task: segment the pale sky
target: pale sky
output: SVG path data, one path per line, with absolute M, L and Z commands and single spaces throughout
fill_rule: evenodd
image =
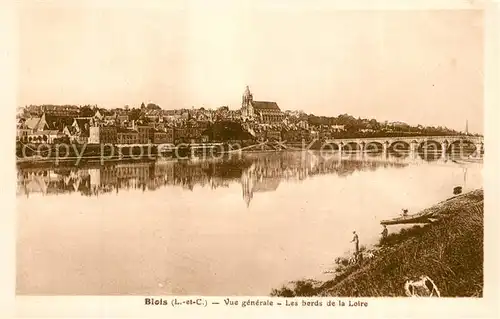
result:
M 97 2 L 74 0 L 55 0 L 50 2 L 23 1 L 20 7 L 19 76 L 19 105 L 36 104 L 97 104 L 102 107 L 139 106 L 141 102 L 153 102 L 165 109 L 188 107 L 216 107 L 226 105 L 233 109 L 239 108 L 245 85 L 249 85 L 255 100 L 277 101 L 282 110 L 300 110 L 318 115 L 336 116 L 345 113 L 358 117 L 430 125 L 442 125 L 462 131 L 468 118 L 470 131 L 482 133 L 483 129 L 483 17 L 481 11 L 466 10 L 428 11 L 361 11 L 308 8 L 303 0 L 302 10 L 266 5 L 259 1 L 234 1 L 220 0 L 109 2 L 103 6 Z

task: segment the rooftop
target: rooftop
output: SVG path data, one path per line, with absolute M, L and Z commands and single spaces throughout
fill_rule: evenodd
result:
M 260 101 L 252 101 L 252 106 L 257 110 L 265 110 L 263 109 L 270 110 L 275 110 L 280 111 L 280 109 L 276 102 Z
M 120 127 L 117 127 L 117 133 L 139 133 L 136 130 L 128 129 Z

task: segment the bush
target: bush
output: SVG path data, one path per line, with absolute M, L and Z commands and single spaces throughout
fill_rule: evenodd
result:
M 275 289 L 271 292 L 271 296 L 286 297 L 309 297 L 318 295 L 320 282 L 318 281 L 312 280 L 301 280 L 290 283 L 292 287 L 283 286 L 279 289 Z

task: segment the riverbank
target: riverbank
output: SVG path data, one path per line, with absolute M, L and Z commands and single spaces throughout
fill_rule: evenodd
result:
M 374 248 L 368 251 L 374 255 L 358 264 L 350 264 L 346 258 L 337 258 L 335 262 L 334 278 L 328 281 L 300 280 L 271 292 L 272 296 L 292 297 L 297 296 L 388 297 L 405 296 L 404 285 L 406 279 L 427 275 L 433 280 L 439 289 L 442 297 L 481 297 L 483 292 L 483 190 L 480 189 L 448 199 L 433 206 L 424 211 L 432 211 L 437 220 L 433 223 L 402 230 L 380 241 Z

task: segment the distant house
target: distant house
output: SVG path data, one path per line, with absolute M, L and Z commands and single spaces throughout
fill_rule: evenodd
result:
M 27 119 L 24 123 L 24 127 L 33 131 L 33 132 L 45 130 L 57 130 L 62 131 L 65 125 L 69 124 L 73 121 L 70 117 L 49 115 L 44 112 L 41 117 L 32 117 Z
M 69 138 L 70 142 L 74 142 L 83 144 L 88 142 L 88 136 L 89 138 L 88 130 L 84 131 L 82 131 L 78 130 L 75 126 L 71 125 L 66 125 L 62 132 L 62 133 Z
M 103 118 L 103 116 L 99 110 L 100 109 L 96 109 L 95 113 L 94 114 L 93 118 L 97 120 L 102 120 Z
M 89 135 L 88 144 L 117 144 L 117 128 L 113 126 L 91 126 L 89 131 Z
M 164 130 L 159 130 L 155 129 L 153 133 L 153 143 L 156 144 L 173 144 L 174 142 L 174 132 L 173 128 L 167 128 Z
M 189 111 L 188 110 L 184 110 L 180 115 L 180 119 L 184 120 L 188 120 L 190 117 Z
M 128 112 L 123 110 L 119 110 L 121 111 L 116 111 L 116 120 L 120 123 L 128 122 L 129 120 Z
M 70 141 L 77 141 L 79 142 L 76 129 L 75 127 L 71 125 L 66 125 L 62 132 L 62 133 L 68 137 Z
M 297 126 L 298 127 L 306 130 L 309 129 L 309 124 L 307 120 L 301 120 L 296 124 Z
M 26 142 L 28 141 L 28 137 L 32 132 L 31 130 L 17 129 L 16 140 L 19 141 Z
M 188 125 L 184 126 L 180 126 L 175 128 L 174 131 L 174 143 L 184 143 L 194 141 L 198 141 L 196 142 L 202 141 L 203 137 L 202 136 L 206 129 L 206 127 L 201 126 L 197 125 L 189 126 L 191 125 Z
M 145 118 L 147 118 L 149 122 L 157 122 L 161 119 L 160 118 L 164 119 L 163 118 L 162 110 L 148 110 L 145 114 Z
M 234 121 L 240 121 L 241 119 L 241 110 L 229 110 L 227 113 L 227 119 Z
M 43 109 L 41 105 L 30 105 L 25 107 L 26 111 L 27 114 L 32 117 L 41 117 L 44 112 L 43 113 Z
M 330 128 L 332 132 L 341 132 L 345 131 L 345 125 L 331 125 Z
M 50 115 L 57 116 L 71 117 L 78 116 L 80 110 L 79 106 L 73 105 L 43 105 L 42 108 L 43 112 Z
M 49 143 L 53 143 L 55 139 L 56 139 L 61 137 L 65 135 L 63 133 L 58 131 L 59 130 L 42 130 L 44 131 L 39 131 L 33 132 L 27 135 L 28 141 L 30 142 Z
M 87 134 L 83 133 L 82 135 L 82 132 L 77 130 L 77 128 L 72 125 L 68 125 L 63 129 L 62 133 L 66 136 L 68 137 L 71 142 L 82 143 L 87 143 L 88 141 L 88 131 Z
M 75 118 L 70 128 L 65 129 L 64 133 L 69 136 L 71 140 L 81 143 L 87 143 L 90 136 L 90 127 L 94 126 L 95 122 L 93 118 L 89 117 L 90 118 Z
M 116 121 L 117 116 L 116 113 L 110 113 L 112 114 L 108 114 L 104 116 L 104 121 L 108 122 L 112 122 Z
M 371 133 L 375 132 L 375 130 L 370 128 L 367 128 L 363 129 L 358 130 L 363 133 Z
M 44 112 L 41 117 L 32 117 L 27 119 L 24 124 L 26 128 L 32 130 L 33 132 L 45 130 L 49 129 L 49 126 L 46 120 L 46 116 Z
M 148 144 L 153 142 L 154 134 L 154 127 L 151 125 L 136 125 L 134 124 L 132 128 L 132 129 L 137 130 L 138 134 L 138 143 L 141 144 Z
M 34 131 L 25 125 L 25 121 L 23 121 L 18 124 L 16 132 L 16 140 L 26 142 L 28 141 L 28 135 L 29 135 Z
M 74 122 L 74 117 L 68 116 L 59 116 L 47 114 L 45 117 L 46 121 L 47 124 L 50 130 L 55 130 L 62 131 L 66 125 L 70 125 Z
M 117 144 L 139 144 L 139 134 L 137 131 L 128 129 L 121 128 L 117 128 Z

